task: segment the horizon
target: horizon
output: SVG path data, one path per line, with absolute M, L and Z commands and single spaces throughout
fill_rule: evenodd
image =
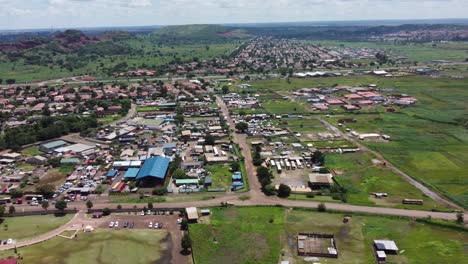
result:
M 130 26 L 124 25 L 118 25 L 110 26 L 106 25 L 92 26 L 63 27 L 39 28 L 20 28 L 0 29 L 0 32 L 27 32 L 42 31 L 73 30 L 83 30 L 108 29 L 120 29 L 157 28 L 176 26 L 205 25 L 220 25 L 230 27 L 242 26 L 249 27 L 254 27 L 258 25 L 283 25 L 306 26 L 350 26 L 349 23 L 355 24 L 352 26 L 395 26 L 407 24 L 444 24 L 463 25 L 468 24 L 468 17 L 466 18 L 442 18 L 420 19 L 386 19 L 376 20 L 372 19 L 366 20 L 328 20 L 306 21 L 283 21 L 261 22 L 246 22 L 238 23 L 234 22 L 220 23 L 199 23 L 177 24 L 160 24 L 134 25 Z
M 0 30 L 16 30 L 62 28 L 136 27 L 141 27 L 152 25 L 226 24 L 279 23 L 293 23 L 300 21 L 328 22 L 333 21 L 370 21 L 403 20 L 463 19 L 466 15 L 464 11 L 468 9 L 468 2 L 461 0 L 450 0 L 446 1 L 434 0 L 419 1 L 415 0 L 364 0 L 276 0 L 272 1 L 248 0 L 229 1 L 225 0 L 179 0 L 175 1 L 161 0 L 34 0 L 26 1 L 0 0 L 2 7 L 0 11 Z

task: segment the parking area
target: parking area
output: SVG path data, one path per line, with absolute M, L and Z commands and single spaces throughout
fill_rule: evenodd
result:
M 139 212 L 137 213 L 131 213 L 113 214 L 107 217 L 99 226 L 101 228 L 127 229 L 156 229 L 154 230 L 162 229 L 166 230 L 170 232 L 181 230 L 179 225 L 181 217 L 177 212 L 172 215 L 168 214 L 150 214 L 140 215 L 143 213 Z

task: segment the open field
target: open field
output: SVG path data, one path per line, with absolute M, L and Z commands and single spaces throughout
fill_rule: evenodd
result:
M 402 55 L 408 58 L 409 61 L 425 62 L 435 60 L 464 61 L 468 55 L 468 42 L 450 42 L 433 45 L 431 43 L 402 45 L 398 44 L 388 43 L 362 42 L 350 42 L 328 41 L 311 41 L 312 44 L 319 44 L 326 47 L 337 47 L 339 46 L 357 48 L 363 48 L 363 47 L 375 49 L 381 49 L 396 55 Z
M 302 258 L 297 256 L 296 241 L 296 233 L 301 232 L 334 233 L 339 254 L 339 259 L 332 259 L 320 258 L 320 263 L 374 263 L 372 248 L 372 240 L 377 239 L 393 239 L 402 252 L 396 256 L 389 256 L 389 263 L 462 263 L 465 255 L 464 249 L 468 244 L 468 238 L 467 231 L 455 230 L 430 224 L 417 222 L 410 220 L 387 217 L 354 215 L 348 224 L 343 224 L 343 214 L 321 213 L 297 210 L 287 210 L 275 207 L 266 208 L 260 207 L 251 208 L 217 208 L 212 210 L 213 215 L 202 223 L 190 225 L 190 232 L 193 242 L 194 259 L 196 264 L 212 263 L 276 263 L 280 260 L 289 260 L 295 263 L 306 263 Z
M 327 167 L 342 174 L 334 177 L 336 181 L 347 190 L 347 202 L 352 204 L 361 205 L 372 205 L 410 209 L 424 209 L 428 210 L 435 209 L 445 209 L 444 206 L 423 195 L 424 194 L 408 183 L 392 171 L 381 164 L 373 164 L 371 155 L 363 152 L 358 152 L 347 154 L 326 154 L 326 161 Z M 403 205 L 402 200 L 406 198 L 413 199 L 420 199 L 424 200 L 424 206 L 408 205 Z M 388 197 L 381 199 L 377 199 L 369 194 L 373 192 L 382 193 L 387 193 Z
M 402 109 L 396 108 L 396 113 L 356 114 L 343 114 L 339 117 L 329 119 L 336 125 L 338 120 L 344 117 L 356 118 L 359 122 L 345 125 L 361 133 L 382 133 L 392 136 L 392 141 L 387 144 L 362 142 L 371 148 L 383 154 L 385 158 L 413 177 L 438 190 L 466 208 L 468 204 L 467 181 L 463 176 L 468 168 L 468 164 L 464 161 L 468 160 L 468 140 L 466 124 L 467 120 L 468 106 L 465 101 L 468 96 L 468 87 L 464 79 L 438 78 L 429 78 L 418 76 L 395 78 L 382 78 L 370 76 L 357 76 L 353 77 L 306 79 L 291 79 L 291 85 L 283 80 L 275 80 L 261 81 L 253 83 L 253 88 L 258 90 L 267 89 L 289 90 L 306 87 L 326 87 L 336 84 L 358 86 L 373 83 L 386 88 L 394 88 L 401 93 L 406 93 L 417 98 L 419 102 L 414 106 Z
M 279 239 L 281 235 L 284 223 L 283 209 L 279 208 L 259 208 L 255 207 L 238 209 L 234 208 L 217 208 L 212 210 L 212 215 L 208 224 L 196 224 L 190 226 L 190 232 L 193 242 L 193 251 L 196 264 L 204 264 L 221 263 L 225 264 L 244 263 L 277 263 L 281 246 Z
M 279 114 L 277 115 L 286 114 L 294 114 L 301 115 L 305 113 L 306 113 L 306 111 L 304 107 L 296 102 L 292 102 L 284 100 L 277 101 L 275 100 L 276 101 L 271 101 L 263 102 L 262 105 L 265 109 L 268 112 L 272 114 Z
M 462 263 L 465 255 L 464 250 L 468 242 L 468 236 L 466 231 L 456 231 L 427 224 L 418 223 L 411 220 L 373 216 L 353 216 L 348 225 L 342 222 L 343 216 L 339 214 L 316 213 L 301 211 L 292 211 L 286 214 L 286 230 L 288 239 L 294 238 L 298 232 L 313 232 L 334 234 L 336 241 L 339 255 L 338 259 L 329 259 L 321 258 L 321 263 L 374 263 L 375 259 L 372 252 L 372 240 L 377 239 L 393 239 L 402 253 L 396 256 L 388 255 L 388 263 Z M 297 248 L 292 248 L 291 254 L 298 263 L 308 263 L 295 256 Z
M 140 263 L 146 264 L 159 263 L 167 263 L 167 258 L 165 261 L 160 258 L 166 258 L 168 253 L 163 252 L 167 249 L 167 232 L 163 231 L 121 230 L 98 230 L 92 233 L 79 233 L 77 238 L 71 240 L 59 237 L 28 247 L 18 249 L 18 253 L 24 258 L 21 263 L 30 264 L 39 264 L 64 263 L 68 264 L 83 263 L 98 263 L 102 264 L 109 263 L 115 264 Z M 14 251 L 7 251 L 5 252 L 0 252 L 0 257 L 14 256 Z
M 18 240 L 26 238 L 29 238 L 46 233 L 59 227 L 71 220 L 73 216 L 72 214 L 68 214 L 68 215 L 57 217 L 53 215 L 23 216 L 25 217 L 13 217 L 15 218 L 7 217 L 2 219 L 3 221 L 0 225 L 0 239 L 4 240 L 10 238 Z

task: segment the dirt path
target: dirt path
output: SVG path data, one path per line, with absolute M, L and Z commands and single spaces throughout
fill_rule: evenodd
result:
M 422 192 L 427 196 L 434 200 L 442 203 L 451 207 L 461 210 L 463 210 L 463 208 L 451 201 L 443 197 L 434 191 L 433 191 L 422 184 L 409 175 L 402 171 L 383 157 L 383 155 L 375 151 L 368 148 L 362 144 L 357 140 L 349 136 L 344 133 L 339 129 L 328 122 L 320 118 L 317 119 L 330 130 L 340 135 L 347 140 L 358 146 L 361 150 L 372 154 L 385 163 L 387 168 L 389 168 L 402 177 L 406 181 L 418 189 Z

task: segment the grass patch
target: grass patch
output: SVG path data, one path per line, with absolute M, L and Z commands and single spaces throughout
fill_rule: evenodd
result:
M 92 233 L 79 233 L 78 237 L 72 240 L 59 237 L 28 247 L 18 249 L 18 253 L 24 258 L 23 263 L 35 263 L 39 264 L 54 263 L 78 264 L 79 263 L 93 263 L 104 264 L 111 263 L 115 264 L 140 263 L 156 263 L 163 256 L 164 242 L 161 243 L 167 234 L 165 231 L 153 231 L 133 230 L 130 232 L 126 230 L 98 230 Z M 2 251 L 0 257 L 14 256 L 14 251 Z
M 40 151 L 38 146 L 33 146 L 28 148 L 27 148 L 22 151 L 22 155 L 27 156 L 33 156 L 40 155 L 44 154 L 44 153 Z
M 11 217 L 3 218 L 3 221 L 0 225 L 0 239 L 6 239 L 10 238 L 18 240 L 29 238 L 46 233 L 55 229 L 70 221 L 73 216 L 72 214 L 68 214 L 68 215 L 57 217 L 53 215 L 23 216 L 25 217 Z
M 283 209 L 279 208 L 217 208 L 213 209 L 210 224 L 198 224 L 190 226 L 190 234 L 193 241 L 193 253 L 196 264 L 215 263 L 277 263 L 281 246 L 280 239 L 284 222 Z
M 212 177 L 212 187 L 210 188 L 224 188 L 227 190 L 229 190 L 232 183 L 232 177 L 231 179 L 232 171 L 231 173 L 229 164 L 218 164 L 214 165 L 209 165 L 204 168 L 209 172 L 210 172 L 210 176 Z

